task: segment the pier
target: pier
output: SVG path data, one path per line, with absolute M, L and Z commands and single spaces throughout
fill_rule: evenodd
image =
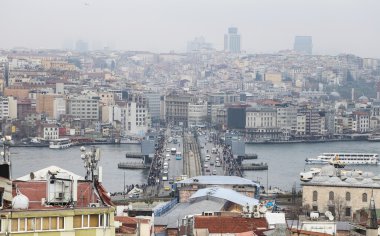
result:
M 268 170 L 268 166 L 267 163 L 246 163 L 241 165 L 241 170 L 247 171 L 258 170 Z
M 144 163 L 140 163 L 124 162 L 120 162 L 122 163 L 118 163 L 118 168 L 121 169 L 147 169 L 150 167 L 147 165 L 142 164 Z
M 246 153 L 244 157 L 243 155 L 243 160 L 248 160 L 257 159 L 258 157 L 258 155 L 254 153 L 248 153 L 247 155 Z
M 126 154 L 126 158 L 136 158 L 141 159 L 145 156 L 141 153 L 137 152 L 127 152 Z

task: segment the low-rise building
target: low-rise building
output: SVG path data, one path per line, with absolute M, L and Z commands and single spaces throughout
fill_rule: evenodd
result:
M 374 196 L 376 204 L 380 205 L 380 189 L 379 185 L 380 177 L 369 172 L 365 172 L 361 175 L 357 172 L 349 172 L 346 174 L 337 170 L 331 165 L 322 167 L 320 175 L 315 176 L 310 182 L 302 183 L 303 199 L 303 205 L 308 207 L 312 210 L 322 212 L 330 211 L 335 216 L 337 220 L 352 219 L 353 213 L 358 210 L 368 208 L 371 195 Z

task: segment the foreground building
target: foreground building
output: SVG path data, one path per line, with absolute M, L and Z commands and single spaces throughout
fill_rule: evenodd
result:
M 322 168 L 320 175 L 315 176 L 311 181 L 302 184 L 303 196 L 303 205 L 309 207 L 314 211 L 324 212 L 329 211 L 339 220 L 347 219 L 348 220 L 352 219 L 353 213 L 359 210 L 368 208 L 371 195 L 373 195 L 377 206 L 380 204 L 380 199 L 377 197 L 380 196 L 380 176 L 376 176 L 368 171 L 360 175 L 359 172 L 350 172 L 346 173 L 338 171 L 332 166 L 328 165 Z
M 1 163 L 0 190 L 1 201 L 0 210 L 0 235 L 63 235 L 67 236 L 82 235 L 104 235 L 111 236 L 115 235 L 114 218 L 114 208 L 111 201 L 101 183 L 101 175 L 98 168 L 94 168 L 89 172 L 92 177 L 88 177 L 84 178 L 68 171 L 55 166 L 51 166 L 42 170 L 36 171 L 12 181 L 10 178 L 10 171 L 5 171 L 10 166 L 8 161 L 4 159 Z M 88 154 L 83 157 L 86 159 Z

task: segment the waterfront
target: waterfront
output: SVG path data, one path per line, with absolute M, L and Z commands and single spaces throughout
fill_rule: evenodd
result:
M 269 181 L 268 186 L 272 186 L 278 187 L 284 190 L 290 190 L 295 182 L 298 188 L 300 183 L 299 176 L 300 172 L 311 167 L 316 167 L 319 165 L 305 165 L 305 158 L 315 157 L 319 154 L 325 152 L 355 152 L 380 153 L 380 143 L 376 142 L 360 141 L 346 141 L 342 142 L 309 143 L 277 144 L 252 144 L 246 145 L 246 153 L 258 153 L 258 159 L 254 162 L 264 162 L 268 163 L 269 167 L 268 171 L 245 172 L 243 177 L 258 181 L 266 187 L 267 183 L 267 173 Z M 380 169 L 380 165 L 348 165 L 346 169 L 357 169 L 369 171 L 378 174 Z
M 79 175 L 85 176 L 85 170 L 83 166 L 83 162 L 80 156 L 81 154 L 79 145 L 65 150 L 54 150 L 47 148 L 32 148 L 20 147 L 11 149 L 12 157 L 12 165 L 13 177 L 16 178 L 30 173 L 31 172 L 47 167 L 51 165 L 55 165 Z M 103 184 L 109 192 L 122 191 L 125 173 L 126 184 L 145 183 L 146 179 L 147 171 L 139 170 L 122 170 L 117 168 L 118 163 L 126 160 L 125 155 L 127 151 L 134 152 L 140 152 L 140 145 L 136 144 L 120 144 L 118 145 L 98 145 L 101 152 L 101 157 L 100 164 L 103 168 Z M 90 146 L 85 146 L 89 150 Z M 141 161 L 139 160 L 130 160 L 133 161 Z
M 258 158 L 255 162 L 267 162 L 269 166 L 269 171 L 249 171 L 245 172 L 244 177 L 250 179 L 259 181 L 266 187 L 267 174 L 268 172 L 269 186 L 275 186 L 289 191 L 295 181 L 299 186 L 299 173 L 312 165 L 305 165 L 305 159 L 309 157 L 314 157 L 323 152 L 371 152 L 380 153 L 380 143 L 363 141 L 357 141 L 353 142 L 310 143 L 280 144 L 252 144 L 246 145 L 246 153 L 252 153 L 253 152 L 258 154 Z M 53 150 L 46 148 L 12 148 L 12 161 L 13 177 L 17 178 L 29 173 L 51 165 L 55 165 L 83 176 L 85 173 L 80 155 L 79 147 L 73 147 L 66 150 Z M 100 165 L 103 166 L 103 184 L 109 192 L 122 191 L 125 173 L 126 184 L 139 184 L 146 183 L 146 177 L 148 173 L 146 170 L 122 170 L 117 168 L 117 163 L 126 161 L 125 154 L 127 151 L 136 152 L 140 152 L 140 146 L 133 144 L 124 144 L 120 145 L 98 145 L 101 150 L 101 160 Z M 378 175 L 380 168 L 379 166 L 347 166 L 351 169 L 354 168 L 371 171 Z

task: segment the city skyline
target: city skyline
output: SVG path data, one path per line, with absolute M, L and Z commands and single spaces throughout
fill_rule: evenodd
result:
M 380 19 L 376 12 L 380 6 L 380 2 L 371 0 L 363 1 L 307 1 L 294 0 L 286 1 L 240 1 L 236 2 L 222 1 L 164 1 L 156 2 L 148 0 L 136 2 L 132 1 L 116 1 L 106 2 L 97 0 L 52 2 L 43 0 L 39 1 L 5 1 L 2 4 L 3 13 L 0 17 L 0 26 L 4 36 L 0 38 L 0 48 L 8 49 L 15 47 L 40 48 L 62 48 L 63 41 L 68 40 L 74 41 L 83 40 L 91 43 L 100 42 L 104 45 L 113 44 L 115 49 L 160 52 L 186 52 L 186 42 L 195 37 L 202 36 L 218 50 L 223 50 L 223 41 L 225 32 L 228 27 L 237 27 L 242 36 L 242 50 L 251 53 L 273 53 L 280 50 L 291 49 L 295 35 L 309 35 L 313 37 L 313 53 L 318 54 L 326 54 L 335 55 L 341 53 L 350 53 L 363 57 L 380 58 L 380 47 L 377 43 L 380 39 L 377 29 Z M 13 19 L 16 8 L 19 17 Z

